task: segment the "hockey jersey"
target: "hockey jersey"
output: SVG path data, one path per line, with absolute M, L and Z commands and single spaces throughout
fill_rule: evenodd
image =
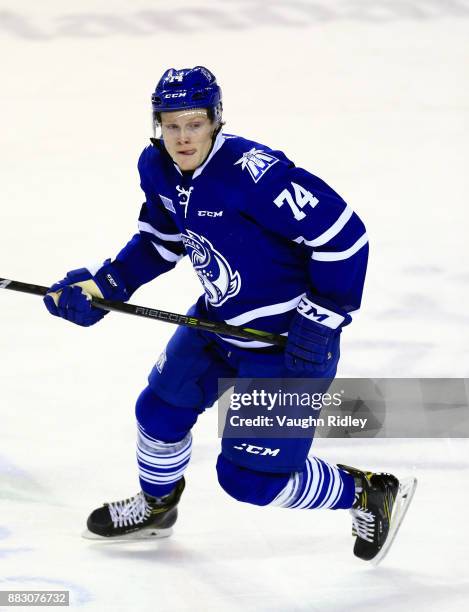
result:
M 192 173 L 182 173 L 167 153 L 161 140 L 146 148 L 140 156 L 138 167 L 145 200 L 138 219 L 138 232 L 117 256 L 116 261 L 130 292 L 174 267 L 181 258 L 187 255 L 204 289 L 207 317 L 234 325 L 247 326 L 285 335 L 297 305 L 305 292 L 325 298 L 347 313 L 360 307 L 368 255 L 368 240 L 363 223 L 341 197 L 319 178 L 294 164 L 282 152 L 244 138 L 219 132 L 207 160 Z M 266 347 L 264 342 L 225 338 L 231 344 L 249 348 Z

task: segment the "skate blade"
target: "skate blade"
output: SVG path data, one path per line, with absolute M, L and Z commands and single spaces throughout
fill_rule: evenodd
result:
M 378 553 L 370 562 L 373 566 L 377 566 L 385 557 L 389 551 L 410 505 L 417 486 L 417 478 L 408 478 L 400 481 L 398 490 L 391 517 L 389 534 L 384 545 Z
M 110 537 L 101 536 L 92 532 L 87 529 L 81 534 L 83 538 L 90 540 L 108 543 L 131 542 L 135 542 L 146 541 L 165 538 L 170 536 L 173 532 L 173 528 L 158 529 L 160 528 L 148 528 L 117 536 L 108 536 Z

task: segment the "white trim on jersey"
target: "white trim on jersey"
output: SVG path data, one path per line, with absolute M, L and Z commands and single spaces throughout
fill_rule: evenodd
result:
M 241 314 L 225 321 L 227 324 L 240 326 L 245 324 L 252 320 L 265 317 L 284 313 L 289 311 L 295 309 L 305 293 L 302 294 L 285 302 L 263 306 Z
M 138 227 L 139 231 L 150 233 L 161 239 L 161 240 L 173 242 L 182 242 L 181 234 L 165 234 L 156 230 L 153 226 L 146 222 L 138 221 Z
M 221 131 L 219 132 L 216 138 L 211 151 L 205 162 L 195 170 L 193 174 L 192 179 L 193 180 L 199 176 L 210 161 L 216 153 L 222 146 L 224 144 L 225 138 Z
M 155 248 L 161 256 L 162 258 L 171 263 L 179 261 L 185 255 L 178 255 L 172 252 L 160 245 L 152 241 L 152 243 Z
M 264 342 L 256 341 L 252 341 L 246 340 L 246 341 L 227 338 L 216 333 L 224 342 L 230 343 L 230 344 L 244 348 L 263 348 L 273 346 L 273 344 Z M 285 332 L 279 335 L 287 336 L 289 332 Z
M 331 227 L 320 235 L 310 241 L 301 236 L 293 240 L 299 244 L 303 243 L 308 246 L 315 247 L 323 246 L 338 234 L 342 230 L 353 214 L 352 208 L 348 204 L 339 217 Z
M 365 233 L 348 249 L 344 251 L 338 252 L 313 252 L 312 259 L 318 261 L 336 261 L 348 259 L 361 249 L 368 241 L 367 233 Z

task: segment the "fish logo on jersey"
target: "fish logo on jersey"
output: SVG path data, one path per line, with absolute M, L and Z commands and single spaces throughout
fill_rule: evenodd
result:
M 228 262 L 222 254 L 216 250 L 208 239 L 195 233 L 190 230 L 186 230 L 187 234 L 182 234 L 182 239 L 195 270 L 203 286 L 210 304 L 215 307 L 218 307 L 225 303 L 228 299 L 238 294 L 241 287 L 241 279 L 238 272 L 233 272 Z
M 236 161 L 234 165 L 240 164 L 243 171 L 246 167 L 254 182 L 257 183 L 267 171 L 270 168 L 279 161 L 276 157 L 260 149 L 252 148 L 250 151 L 243 153 L 242 157 L 237 161 Z

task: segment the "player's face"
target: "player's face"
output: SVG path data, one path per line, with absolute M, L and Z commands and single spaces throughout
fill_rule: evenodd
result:
M 186 111 L 165 112 L 161 114 L 161 127 L 163 140 L 166 148 L 171 157 L 181 170 L 194 170 L 203 163 L 212 145 L 212 136 L 216 126 L 208 119 L 206 109 L 195 109 Z

